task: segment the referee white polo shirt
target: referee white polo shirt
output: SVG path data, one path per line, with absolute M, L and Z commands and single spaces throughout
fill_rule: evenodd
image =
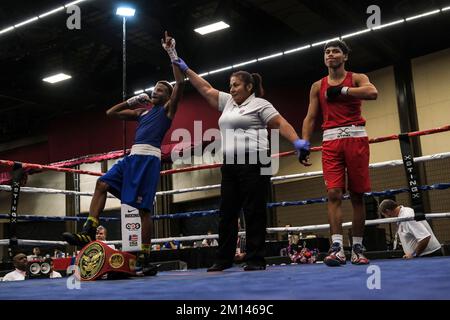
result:
M 222 113 L 219 119 L 219 126 L 222 138 L 222 149 L 225 156 L 232 156 L 240 154 L 243 152 L 248 153 L 267 151 L 269 148 L 267 125 L 270 120 L 279 113 L 270 102 L 264 99 L 255 97 L 255 94 L 250 95 L 242 104 L 238 105 L 233 99 L 230 93 L 219 92 L 219 101 L 218 108 Z

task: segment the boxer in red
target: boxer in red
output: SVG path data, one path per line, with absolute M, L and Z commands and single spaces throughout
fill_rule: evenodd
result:
M 310 101 L 307 115 L 303 123 L 301 146 L 299 145 L 301 162 L 306 166 L 311 165 L 309 158 L 310 139 L 320 112 L 322 112 L 323 145 L 322 156 L 323 174 L 327 190 L 328 204 L 328 216 L 332 241 L 331 249 L 323 262 L 329 266 L 337 266 L 345 264 L 346 260 L 343 248 L 343 239 L 341 199 L 346 187 L 346 173 L 353 211 L 353 225 L 352 229 L 353 241 L 351 261 L 354 264 L 368 264 L 369 260 L 364 256 L 362 244 L 365 222 L 363 194 L 370 191 L 369 164 L 369 147 L 367 134 L 365 130 L 365 120 L 361 115 L 361 100 L 375 100 L 378 94 L 377 90 L 366 75 L 345 71 L 345 64 L 348 59 L 349 49 L 345 42 L 340 40 L 334 40 L 327 43 L 324 47 L 324 62 L 328 69 L 328 75 L 313 84 L 310 93 Z

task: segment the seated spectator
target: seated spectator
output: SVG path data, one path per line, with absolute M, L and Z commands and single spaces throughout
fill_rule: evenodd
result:
M 104 242 L 106 242 L 107 236 L 107 230 L 104 226 L 100 225 L 99 225 L 96 230 L 96 240 Z M 114 244 L 108 244 L 109 247 L 115 250 L 116 250 L 116 248 Z
M 50 278 L 60 278 L 63 276 L 60 273 L 54 270 L 54 266 L 53 259 L 51 258 L 46 259 L 47 262 L 49 262 L 51 268 L 50 271 Z
M 291 246 L 296 245 L 298 244 L 302 234 L 295 234 L 294 232 L 290 231 L 287 234 L 288 245 L 286 248 L 282 248 L 280 251 L 280 256 L 290 256 L 291 249 Z M 291 227 L 290 223 L 285 226 L 287 228 Z
M 218 242 L 217 239 L 205 239 L 207 238 L 203 239 L 202 244 L 201 242 L 202 247 L 214 246 L 218 246 Z M 207 235 L 212 235 L 212 231 L 208 230 Z
M 407 221 L 397 222 L 398 229 L 397 232 L 403 248 L 404 254 L 403 258 L 408 259 L 419 257 L 442 256 L 441 245 L 435 236 L 430 226 L 426 220 L 420 221 L 410 220 L 412 221 Z M 379 204 L 379 211 L 385 218 L 394 217 L 414 217 L 415 214 L 414 209 L 397 204 L 394 200 L 386 199 Z
M 65 253 L 57 249 L 55 249 L 54 252 L 54 258 L 65 258 Z
M 180 249 L 181 247 L 181 242 L 177 240 L 170 240 L 172 241 L 165 242 L 163 246 L 163 248 L 168 249 Z
M 13 264 L 15 268 L 15 270 L 6 274 L 3 278 L 2 281 L 14 281 L 25 280 L 26 276 L 28 260 L 27 262 L 27 256 L 22 253 L 18 253 L 20 254 L 16 254 L 13 258 Z
M 28 255 L 27 258 L 28 261 L 37 260 L 43 260 L 43 258 L 41 254 L 40 248 L 39 247 L 35 247 L 31 250 L 33 250 L 33 254 L 32 255 Z

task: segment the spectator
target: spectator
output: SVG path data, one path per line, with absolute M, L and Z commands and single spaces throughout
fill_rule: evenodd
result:
M 96 240 L 104 242 L 106 242 L 107 236 L 107 230 L 104 226 L 100 225 L 99 225 L 96 230 Z M 108 244 L 109 247 L 115 250 L 116 250 L 116 248 L 114 244 Z
M 48 258 L 47 260 L 46 258 L 46 263 L 47 261 L 50 265 L 50 278 L 60 278 L 63 276 L 60 273 L 54 270 L 54 265 L 53 260 L 52 258 Z
M 16 254 L 13 258 L 13 262 L 15 269 L 15 270 L 6 274 L 2 280 L 3 281 L 16 281 L 25 280 L 26 276 L 27 266 L 28 261 L 27 260 L 27 256 L 22 253 L 18 253 L 20 254 Z
M 181 247 L 181 242 L 177 240 L 170 240 L 172 241 L 165 242 L 163 248 L 168 249 L 180 249 Z
M 217 239 L 208 239 L 204 238 L 202 242 L 202 247 L 214 246 L 218 246 L 218 242 Z M 207 235 L 212 235 L 212 231 L 210 230 L 208 230 Z
M 27 258 L 28 261 L 37 260 L 43 260 L 43 258 L 41 254 L 40 248 L 38 247 L 34 247 L 32 250 L 33 254 L 32 255 L 28 255 Z
M 57 249 L 55 249 L 54 252 L 54 258 L 64 258 L 65 256 L 65 254 L 61 251 Z
M 413 220 L 409 221 L 397 222 L 398 227 L 397 231 L 405 254 L 402 258 L 409 259 L 419 257 L 442 256 L 441 246 L 427 221 L 418 221 Z M 388 218 L 393 217 L 415 217 L 414 209 L 400 205 L 398 205 L 395 201 L 388 199 L 381 201 L 379 208 L 379 212 L 384 216 Z

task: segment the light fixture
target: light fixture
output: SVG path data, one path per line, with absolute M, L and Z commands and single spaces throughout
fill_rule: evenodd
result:
M 67 7 L 78 4 L 79 3 L 86 1 L 87 0 L 77 0 L 66 4 L 65 7 Z
M 209 71 L 209 74 L 212 74 L 221 72 L 232 69 L 232 66 L 226 66 L 228 67 L 223 67 L 215 70 Z
M 284 50 L 284 55 L 285 55 L 297 52 L 303 50 L 308 49 L 312 46 L 308 44 L 308 45 L 303 46 L 292 49 L 285 51 Z
M 283 54 L 283 52 L 280 52 L 266 56 L 258 58 L 257 61 L 263 61 L 269 59 L 270 59 L 284 55 Z
M 6 33 L 15 29 L 36 21 L 55 13 L 58 12 L 62 11 L 63 9 L 82 2 L 87 1 L 88 0 L 76 0 L 78 1 L 73 1 L 64 5 L 43 13 L 39 15 L 21 22 L 17 23 L 13 25 L 0 30 L 0 34 Z
M 383 24 L 376 27 L 372 28 L 372 30 L 377 30 L 388 27 L 402 23 L 406 20 L 404 19 L 400 19 L 389 23 Z
M 359 31 L 358 31 L 348 34 L 341 36 L 341 39 L 344 39 L 356 36 L 364 33 L 369 32 L 372 30 L 370 29 L 364 29 Z
M 202 35 L 203 35 L 214 32 L 231 27 L 223 21 L 220 21 L 218 22 L 201 27 L 194 29 L 194 31 Z
M 317 42 L 316 42 L 310 45 L 313 47 L 321 45 L 325 45 L 327 43 L 331 41 L 339 40 L 339 37 L 334 37 L 336 38 L 332 38 L 330 39 L 324 40 Z
M 295 53 L 301 51 L 324 44 L 332 40 L 344 39 L 352 37 L 372 31 L 375 31 L 389 27 L 400 24 L 404 22 L 418 19 L 426 17 L 441 12 L 450 11 L 450 5 L 441 9 L 431 11 L 402 19 L 397 20 L 368 29 L 359 30 L 342 36 L 316 42 L 292 49 L 266 56 L 244 62 L 237 63 L 231 66 L 231 70 L 232 69 L 249 64 L 269 59 L 276 58 L 289 54 Z M 210 27 L 216 25 L 214 24 L 199 28 L 194 30 L 197 32 L 203 34 L 210 32 L 217 31 Z M 207 72 L 198 75 L 201 77 L 203 77 L 226 70 L 230 70 L 230 67 L 226 67 Z M 201 32 L 199 31 L 204 28 L 209 28 L 213 31 Z M 222 23 L 228 27 L 230 26 L 222 22 L 218 22 L 217 25 Z
M 31 18 L 22 22 L 18 24 L 14 25 L 14 28 L 17 28 L 27 24 L 35 21 L 39 19 L 37 16 L 32 18 Z
M 234 68 L 240 67 L 246 65 L 250 64 L 255 63 L 259 60 L 256 59 L 254 59 L 247 61 L 238 63 L 232 66 Z
M 62 10 L 64 9 L 64 6 L 61 6 L 57 8 L 44 13 L 40 15 L 39 16 L 40 20 L 41 19 L 47 16 Z
M 436 10 L 435 10 L 421 14 L 414 16 L 406 18 L 406 21 L 409 21 L 424 17 L 434 14 L 439 13 L 440 11 L 440 9 Z
M 130 7 L 118 7 L 116 11 L 116 15 L 122 16 L 125 17 L 130 17 L 135 15 L 135 9 Z
M 51 83 L 51 84 L 59 82 L 72 78 L 71 76 L 63 73 L 58 73 L 58 74 L 47 77 L 43 79 L 42 80 L 46 82 Z

